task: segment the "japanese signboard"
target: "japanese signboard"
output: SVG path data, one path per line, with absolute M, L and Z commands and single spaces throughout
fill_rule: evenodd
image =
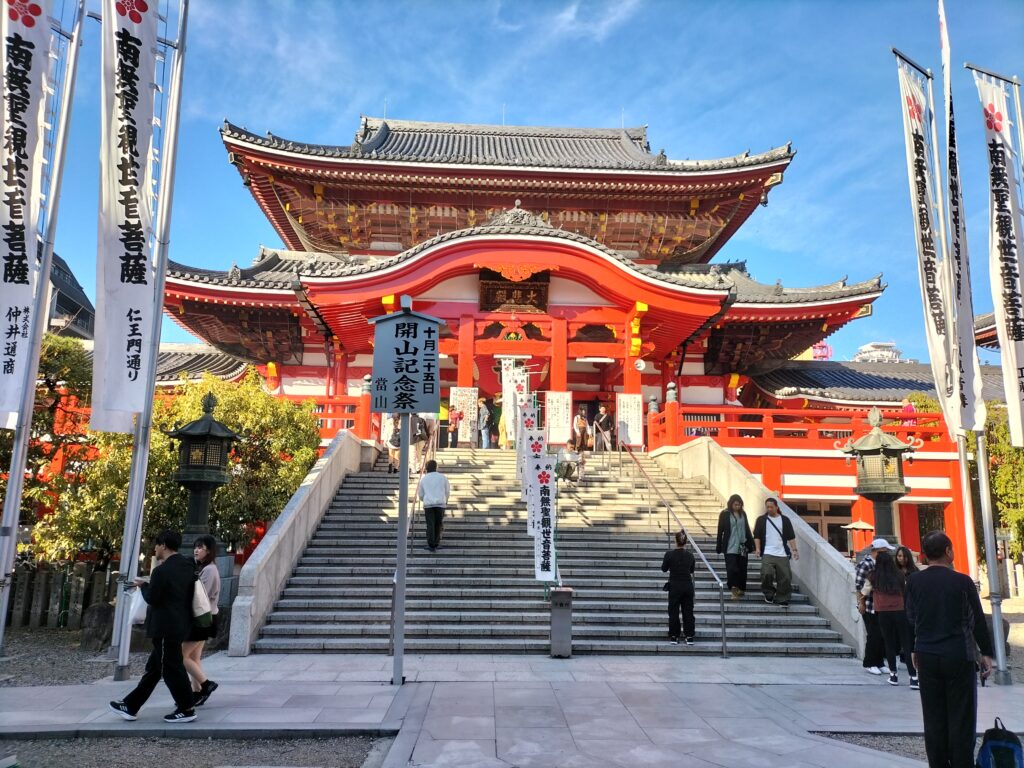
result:
M 408 296 L 402 296 L 402 311 L 374 318 L 370 322 L 375 324 L 373 363 L 371 385 L 371 412 L 401 413 L 438 412 L 440 405 L 440 391 L 438 353 L 439 319 L 411 311 L 411 301 Z
M 524 482 L 527 459 L 527 447 L 525 433 L 540 429 L 536 408 L 529 406 L 519 408 L 516 424 L 517 477 L 520 481 Z M 527 498 L 524 484 L 523 489 L 523 500 Z
M 548 444 L 559 445 L 567 444 L 571 437 L 571 413 L 572 397 L 570 392 L 564 392 L 546 391 L 545 396 L 545 421 Z
M 555 474 L 555 458 L 542 453 L 538 458 L 530 458 L 527 469 L 528 489 L 527 503 L 529 513 L 535 520 L 534 540 L 535 552 L 535 579 L 541 581 L 557 581 L 557 570 L 555 544 L 557 482 Z
M 509 280 L 498 273 L 484 269 L 480 275 L 480 294 L 479 301 L 481 311 L 535 313 L 547 312 L 549 289 L 548 272 L 543 272 L 532 275 L 529 280 Z M 522 334 L 521 330 L 512 333 Z
M 154 363 L 160 310 L 154 294 L 155 271 L 152 263 L 153 213 L 153 139 L 158 5 L 103 0 L 100 200 L 97 260 L 97 302 L 94 357 L 92 429 L 117 431 L 126 424 L 122 412 L 141 412 L 148 400 L 146 371 Z M 123 417 L 107 416 L 107 412 L 121 412 Z
M 459 424 L 458 439 L 459 445 L 464 446 L 473 445 L 476 438 L 478 413 L 478 389 L 474 387 L 451 387 L 449 393 L 450 411 L 459 411 L 464 416 Z
M 532 464 L 547 460 L 544 432 L 534 424 L 532 428 L 523 428 L 520 433 L 522 448 L 521 454 L 524 470 Z M 527 532 L 534 537 L 540 529 L 540 508 L 539 499 L 529 487 L 531 483 L 536 483 L 535 473 L 524 472 L 521 481 L 523 485 L 524 498 L 527 502 Z
M 619 444 L 634 447 L 641 447 L 644 441 L 643 418 L 643 406 L 642 395 L 618 393 L 616 397 L 616 425 Z
M 46 77 L 49 64 L 51 1 L 19 5 L 6 4 L 0 25 L 0 52 L 3 88 L 2 137 L 0 149 L 0 253 L 2 260 L 2 278 L 0 282 L 0 320 L 3 332 L 0 362 L 0 412 L 18 412 L 21 403 L 25 376 L 31 353 L 29 346 L 33 294 L 38 279 L 37 254 L 39 217 L 42 190 Z
M 1019 206 L 1020 180 L 1018 176 L 1018 160 L 1013 148 L 1007 99 L 1003 84 L 979 73 L 975 73 L 985 126 L 987 156 L 989 164 L 990 208 L 989 268 L 995 321 L 1002 362 L 1003 382 L 1011 440 L 1013 446 L 1024 447 L 1024 282 L 1021 271 L 1024 237 L 1021 230 L 1021 211 Z

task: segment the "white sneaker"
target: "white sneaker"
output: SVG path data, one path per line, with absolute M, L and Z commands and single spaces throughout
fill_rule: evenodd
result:
M 880 676 L 884 674 L 882 669 L 876 665 L 871 667 L 866 667 L 865 671 L 873 675 Z

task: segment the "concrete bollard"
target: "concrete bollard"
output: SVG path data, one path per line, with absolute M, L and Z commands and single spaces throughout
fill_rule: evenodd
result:
M 48 610 L 49 595 L 52 573 L 43 563 L 36 571 L 32 593 L 28 624 L 30 628 L 35 629 L 45 625 L 48 615 Z

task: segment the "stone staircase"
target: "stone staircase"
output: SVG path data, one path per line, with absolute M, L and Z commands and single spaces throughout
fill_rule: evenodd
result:
M 548 652 L 549 613 L 543 585 L 533 579 L 533 540 L 525 533 L 525 512 L 516 479 L 513 451 L 458 449 L 439 452 L 438 461 L 451 483 L 453 503 L 446 517 L 441 549 L 432 554 L 425 550 L 422 514 L 417 514 L 408 564 L 406 652 Z M 557 556 L 563 583 L 573 588 L 573 653 L 655 654 L 659 653 L 720 654 L 720 618 L 717 586 L 698 560 L 696 579 L 696 646 L 673 646 L 667 643 L 667 604 L 660 565 L 672 528 L 656 495 L 647 493 L 629 457 L 590 460 L 582 483 L 559 485 Z M 382 459 L 373 470 L 347 476 L 283 591 L 253 649 L 257 652 L 386 652 L 389 647 L 390 604 L 395 557 L 398 475 L 389 475 Z M 844 656 L 853 652 L 798 590 L 787 610 L 764 603 L 757 589 L 757 562 L 751 557 L 750 592 L 737 602 L 726 593 L 727 636 L 730 655 Z M 724 559 L 714 554 L 713 536 L 722 501 L 701 482 L 666 478 L 652 459 L 640 454 L 638 458 L 724 582 Z

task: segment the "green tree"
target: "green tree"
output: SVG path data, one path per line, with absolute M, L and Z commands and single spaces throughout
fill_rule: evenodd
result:
M 52 502 L 52 494 L 59 492 L 75 478 L 50 478 L 43 471 L 57 452 L 69 446 L 88 444 L 88 439 L 84 432 L 84 419 L 79 412 L 69 407 L 72 399 L 83 405 L 88 405 L 91 395 L 91 359 L 79 340 L 48 333 L 43 336 L 26 468 L 29 474 L 24 486 L 21 508 L 21 522 L 28 525 L 34 518 L 39 505 Z M 5 497 L 13 445 L 13 431 L 0 430 L 0 497 Z
M 1024 450 L 1011 445 L 1007 410 L 1002 403 L 989 402 L 988 406 L 988 416 L 985 435 L 989 456 L 991 489 L 993 506 L 996 513 L 996 525 L 1011 528 L 1013 535 L 1011 550 L 1014 557 L 1020 557 L 1024 538 L 1024 487 L 1021 480 L 1024 476 Z
M 310 403 L 299 406 L 265 393 L 259 376 L 252 368 L 240 383 L 225 382 L 209 375 L 197 382 L 183 382 L 173 396 L 159 397 L 155 403 L 145 499 L 143 539 L 148 541 L 164 527 L 183 528 L 186 519 L 187 493 L 174 479 L 179 453 L 165 433 L 202 416 L 202 396 L 211 391 L 219 400 L 213 416 L 243 436 L 230 457 L 231 481 L 214 494 L 210 515 L 211 532 L 229 545 L 243 542 L 248 524 L 274 520 L 315 461 L 320 434 Z M 83 482 L 61 494 L 55 512 L 37 524 L 33 535 L 40 553 L 51 559 L 71 558 L 87 546 L 97 550 L 101 563 L 120 548 L 131 458 L 131 436 L 99 435 L 95 437 L 96 458 L 83 469 Z

